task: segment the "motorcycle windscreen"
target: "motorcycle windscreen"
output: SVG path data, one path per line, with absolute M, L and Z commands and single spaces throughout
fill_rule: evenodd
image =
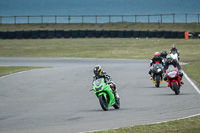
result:
M 169 72 L 168 75 L 169 77 L 174 78 L 176 76 L 177 72 L 175 71 L 171 72 Z
M 96 80 L 95 83 L 96 86 L 100 86 L 100 85 L 104 79 L 102 78 L 100 78 Z
M 154 66 L 153 71 L 156 72 L 161 72 L 162 70 L 162 65 L 160 63 L 156 63 Z

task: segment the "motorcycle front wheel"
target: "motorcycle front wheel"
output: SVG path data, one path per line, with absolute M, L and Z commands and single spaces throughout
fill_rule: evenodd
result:
M 173 89 L 176 95 L 178 95 L 180 92 L 179 87 L 176 82 L 175 80 L 173 83 Z
M 99 101 L 101 106 L 104 111 L 107 111 L 108 109 L 108 103 L 104 96 L 102 95 L 99 96 Z
M 159 87 L 161 79 L 161 77 L 162 76 L 158 75 L 156 77 L 156 87 Z

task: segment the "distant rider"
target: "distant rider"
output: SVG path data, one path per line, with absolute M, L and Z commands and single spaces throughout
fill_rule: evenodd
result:
M 176 52 L 178 55 L 178 61 L 180 59 L 179 55 L 180 57 L 180 53 L 178 49 L 177 49 L 175 44 L 172 44 L 172 48 L 170 50 L 169 54 L 174 53 L 172 52 Z
M 160 53 L 159 52 L 155 52 L 154 55 L 154 56 L 150 61 L 150 70 L 149 72 L 150 76 L 153 70 L 153 65 L 157 63 L 159 63 L 163 65 L 163 61 L 161 57 L 160 58 Z M 152 77 L 151 78 L 152 80 Z
M 162 59 L 166 58 L 168 54 L 167 55 L 167 50 L 163 49 L 165 50 L 162 50 L 160 56 Z
M 166 73 L 167 68 L 168 70 L 169 65 L 173 65 L 173 66 L 178 68 L 180 77 L 181 77 L 181 80 L 182 80 L 183 73 L 180 64 L 179 66 L 179 62 L 173 59 L 170 53 L 169 55 L 168 53 L 167 57 L 167 61 L 165 63 L 164 69 L 164 73 Z M 168 76 L 169 75 L 165 74 L 164 79 L 166 81 Z M 181 84 L 184 84 L 182 81 L 181 82 Z
M 94 80 L 101 78 L 104 78 L 105 83 L 109 84 L 111 88 L 113 91 L 113 93 L 116 99 L 119 98 L 119 95 L 118 95 L 115 83 L 112 81 L 109 75 L 108 76 L 104 70 L 103 72 L 100 65 L 96 65 L 93 70 L 94 73 L 93 80 L 94 83 Z

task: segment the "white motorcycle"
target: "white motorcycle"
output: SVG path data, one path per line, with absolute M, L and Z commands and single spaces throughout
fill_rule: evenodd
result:
M 172 58 L 176 60 L 178 61 L 176 62 L 179 62 L 178 53 L 177 54 L 174 50 L 171 54 Z

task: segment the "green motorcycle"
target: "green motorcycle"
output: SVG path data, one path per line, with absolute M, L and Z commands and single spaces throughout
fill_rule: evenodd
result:
M 93 89 L 91 90 L 94 90 L 95 94 L 99 100 L 101 106 L 104 111 L 107 111 L 108 109 L 108 107 L 112 106 L 116 109 L 119 109 L 120 107 L 120 100 L 119 98 L 115 99 L 115 97 L 113 93 L 113 91 L 110 86 L 110 85 L 105 83 L 104 78 L 100 78 L 96 80 L 93 83 Z

